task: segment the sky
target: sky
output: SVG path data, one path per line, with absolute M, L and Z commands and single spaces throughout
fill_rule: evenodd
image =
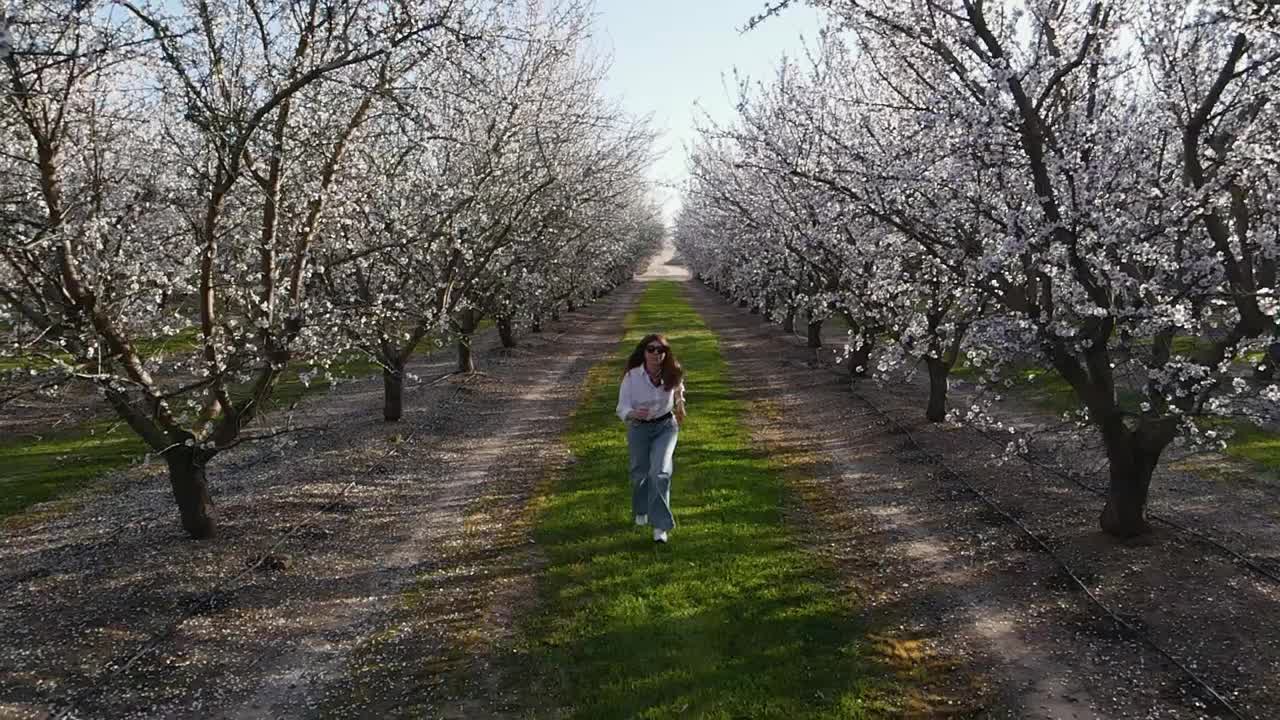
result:
M 658 142 L 659 157 L 651 172 L 668 222 L 680 204 L 676 187 L 687 177 L 685 145 L 694 139 L 695 120 L 704 113 L 720 122 L 729 122 L 734 114 L 734 70 L 754 80 L 769 80 L 781 55 L 798 55 L 804 46 L 802 38 L 813 44 L 820 24 L 819 12 L 799 3 L 749 32 L 739 32 L 749 18 L 763 8 L 765 0 L 597 0 L 596 36 L 601 50 L 613 56 L 606 89 L 634 115 L 651 115 L 653 127 L 661 133 Z

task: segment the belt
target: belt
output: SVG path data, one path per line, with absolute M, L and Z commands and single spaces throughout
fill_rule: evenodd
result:
M 660 422 L 672 417 L 673 413 L 669 412 L 657 418 L 649 419 L 639 419 L 637 422 L 647 424 Z

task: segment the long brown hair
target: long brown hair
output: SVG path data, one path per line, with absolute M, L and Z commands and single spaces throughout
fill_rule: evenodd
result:
M 667 350 L 664 356 L 662 367 L 663 388 L 669 392 L 679 385 L 683 378 L 683 368 L 676 358 L 666 337 L 656 333 L 645 336 L 636 347 L 629 357 L 623 375 L 635 368 L 644 365 L 646 346 L 655 341 L 661 344 Z

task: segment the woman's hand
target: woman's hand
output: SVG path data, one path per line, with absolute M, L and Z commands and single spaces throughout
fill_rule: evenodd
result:
M 638 408 L 631 411 L 629 418 L 637 420 L 643 420 L 648 418 L 649 412 L 648 408 Z

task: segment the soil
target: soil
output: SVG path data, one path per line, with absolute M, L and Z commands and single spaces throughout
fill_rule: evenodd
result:
M 53 396 L 23 392 L 28 388 L 16 383 L 0 384 L 0 398 L 12 394 L 20 396 L 3 404 L 3 414 L 0 418 L 0 439 L 40 439 L 49 432 L 66 429 L 83 423 L 113 418 L 112 409 L 90 388 L 79 386 L 65 388 Z

